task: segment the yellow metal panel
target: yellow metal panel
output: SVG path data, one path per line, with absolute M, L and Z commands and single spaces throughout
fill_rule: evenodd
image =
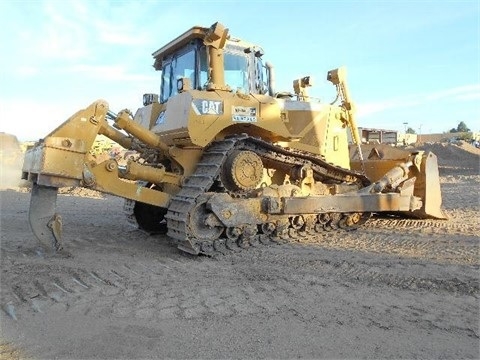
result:
M 170 195 L 164 192 L 153 190 L 143 186 L 142 184 L 127 180 L 120 179 L 118 173 L 118 168 L 112 164 L 117 165 L 109 161 L 93 166 L 89 167 L 87 171 L 92 175 L 93 183 L 89 188 L 121 197 L 154 205 L 163 207 L 167 207 L 170 200 Z

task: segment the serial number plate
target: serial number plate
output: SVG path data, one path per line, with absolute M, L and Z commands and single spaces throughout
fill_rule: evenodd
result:
M 244 122 L 248 123 L 257 122 L 257 110 L 255 107 L 233 106 L 232 107 L 232 121 L 237 122 Z
M 257 122 L 257 118 L 254 116 L 247 116 L 237 115 L 233 115 L 232 118 L 233 121 L 238 122 Z

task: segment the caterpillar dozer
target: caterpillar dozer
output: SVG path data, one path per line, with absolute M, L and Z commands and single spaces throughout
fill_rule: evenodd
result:
M 165 231 L 181 250 L 193 254 L 212 254 L 278 240 L 293 241 L 327 231 L 357 230 L 373 214 L 383 213 L 393 216 L 444 219 L 436 155 L 429 152 L 408 152 L 379 145 L 364 148 L 358 135 L 354 106 L 347 87 L 345 67 L 329 71 L 326 78 L 337 88 L 334 103 L 324 103 L 309 96 L 308 89 L 314 83 L 309 75 L 293 81 L 293 92 L 276 92 L 275 73 L 271 64 L 262 60 L 263 48 L 228 35 L 228 29 L 218 22 L 209 27 L 193 27 L 153 53 L 154 68 L 161 72 L 160 94 L 143 94 L 143 106 L 133 114 L 127 109 L 114 113 L 105 100 L 98 100 L 73 115 L 26 153 L 22 177 L 32 182 L 29 222 L 34 233 L 46 250 L 56 252 L 63 249 L 61 216 L 56 212 L 57 189 L 61 187 L 80 186 L 123 197 L 139 227 L 149 232 Z M 97 164 L 88 157 L 89 150 L 98 134 L 105 136 L 138 155 L 123 167 L 111 158 Z M 353 140 L 353 146 L 349 147 L 348 132 Z

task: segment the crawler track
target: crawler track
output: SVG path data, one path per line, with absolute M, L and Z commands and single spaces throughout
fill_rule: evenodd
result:
M 241 233 L 230 234 L 220 229 L 221 234 L 208 232 L 195 231 L 195 222 L 203 216 L 206 210 L 202 206 L 213 193 L 208 192 L 214 187 L 222 189 L 220 175 L 222 167 L 230 153 L 235 150 L 246 150 L 253 151 L 265 161 L 283 166 L 303 166 L 308 165 L 313 171 L 314 177 L 318 180 L 329 183 L 345 183 L 354 184 L 359 188 L 369 184 L 368 178 L 357 172 L 338 167 L 321 159 L 299 151 L 280 148 L 258 139 L 242 135 L 215 142 L 206 149 L 194 173 L 187 180 L 180 191 L 172 200 L 166 215 L 168 231 L 168 236 L 177 241 L 181 250 L 195 254 L 201 253 L 211 255 L 217 252 L 233 251 L 260 243 L 296 241 L 299 235 L 304 237 L 312 235 L 316 232 L 330 231 L 339 229 L 352 230 L 365 222 L 369 218 L 369 214 L 361 214 L 361 219 L 353 226 L 349 227 L 345 225 L 345 219 L 352 214 L 323 214 L 319 216 L 305 213 L 302 226 L 294 225 L 289 218 L 285 217 L 282 225 L 260 226 L 259 230 L 256 226 L 245 224 Z M 246 196 L 240 192 L 237 196 Z

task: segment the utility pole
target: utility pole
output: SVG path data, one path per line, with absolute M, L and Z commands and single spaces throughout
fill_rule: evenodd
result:
M 407 128 L 408 122 L 404 122 L 403 124 L 404 126 L 404 131 L 406 135 L 407 132 Z

